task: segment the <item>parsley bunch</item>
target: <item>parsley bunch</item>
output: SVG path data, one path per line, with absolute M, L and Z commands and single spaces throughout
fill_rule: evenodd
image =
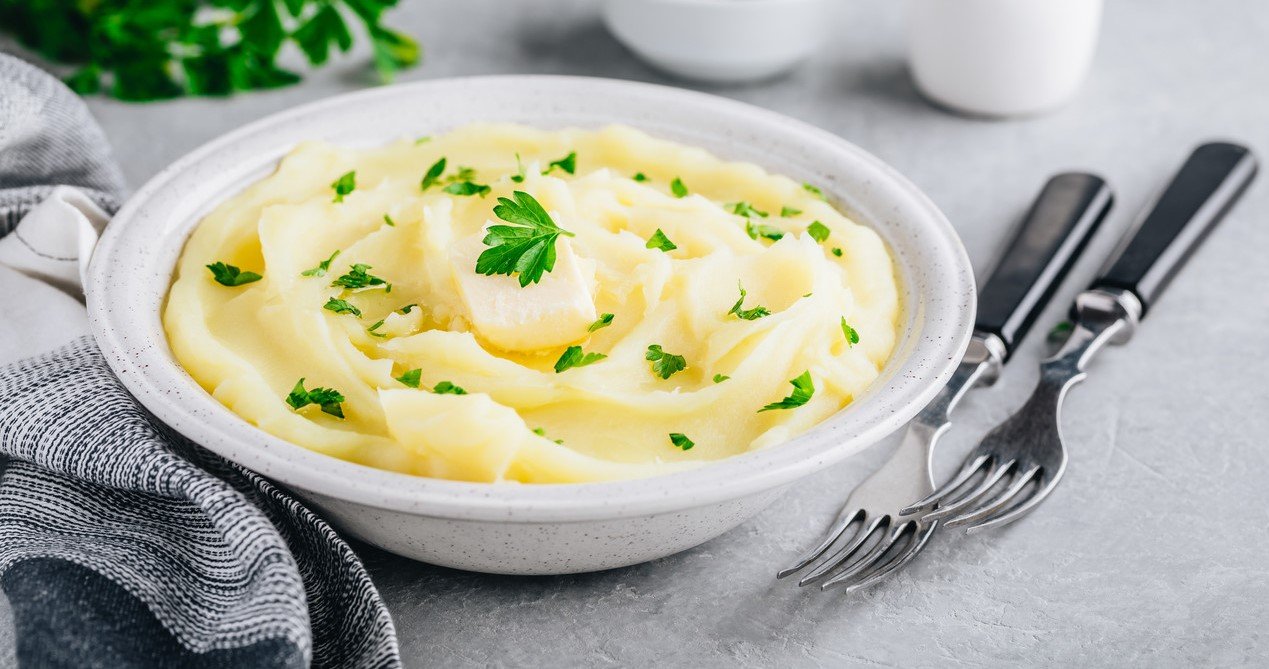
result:
M 362 24 L 372 43 L 374 66 L 384 80 L 390 80 L 395 72 L 418 63 L 421 49 L 411 37 L 384 27 L 380 17 L 396 0 L 0 0 L 0 31 L 11 33 L 23 44 L 51 61 L 80 66 L 67 79 L 68 86 L 82 94 L 102 92 L 125 101 L 146 101 L 192 95 L 227 95 L 237 91 L 281 87 L 300 81 L 300 76 L 277 65 L 278 57 L 286 43 L 294 43 L 313 66 L 325 64 L 333 48 L 346 53 L 354 40 L 347 21 L 353 19 Z

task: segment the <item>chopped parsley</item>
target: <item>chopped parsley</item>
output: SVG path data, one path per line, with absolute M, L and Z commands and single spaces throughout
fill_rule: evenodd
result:
M 522 183 L 526 177 L 526 172 L 520 155 L 517 151 L 515 154 L 517 169 L 517 173 L 510 177 L 511 181 L 518 183 Z
M 821 200 L 828 201 L 821 189 L 809 183 L 803 183 L 802 188 L 807 192 Z
M 461 387 L 456 385 L 449 381 L 441 381 L 432 388 L 432 392 L 436 394 L 466 395 L 467 391 Z
M 733 214 L 747 218 L 752 218 L 757 217 L 764 218 L 768 217 L 768 213 L 757 209 L 747 202 L 739 201 L 726 206 Z
M 765 405 L 758 413 L 773 410 L 793 409 L 805 405 L 813 396 L 815 389 L 808 370 L 789 382 L 794 386 L 793 392 L 787 397 L 778 402 Z
M 730 379 L 730 377 L 726 375 L 720 374 L 715 374 L 712 379 L 715 384 L 725 381 Z
M 544 438 L 550 439 L 546 434 L 545 429 L 541 427 L 537 427 L 532 429 L 533 433 Z M 553 439 L 554 443 L 562 445 L 564 443 L 562 439 Z
M 333 189 L 335 194 L 333 200 L 334 203 L 340 203 L 344 201 L 345 196 L 352 193 L 356 188 L 356 180 L 355 171 L 349 171 L 341 176 L 329 186 Z
M 571 368 L 587 366 L 606 358 L 605 354 L 593 352 L 591 353 L 583 353 L 582 347 L 574 345 L 567 348 L 556 362 L 553 368 L 557 374 Z
M 315 277 L 323 277 L 329 269 L 330 265 L 333 261 L 342 251 L 336 250 L 327 259 L 320 261 L 318 265 L 301 273 L 302 276 Z
M 727 313 L 736 315 L 739 319 L 752 321 L 767 316 L 771 315 L 770 310 L 763 306 L 756 306 L 750 309 L 742 309 L 742 305 L 747 295 L 747 291 L 738 283 L 740 297 Z
M 592 333 L 609 326 L 613 321 L 616 316 L 612 313 L 604 313 L 588 327 L 588 332 Z
M 685 435 L 681 433 L 669 433 L 669 439 L 674 446 L 684 451 L 690 450 L 695 445 L 693 441 Z
M 410 303 L 399 308 L 396 311 L 402 314 L 407 314 L 411 313 L 412 309 L 420 306 L 416 303 Z
M 632 177 L 633 180 L 637 182 L 644 182 L 649 181 L 649 177 L 648 177 L 642 172 L 636 172 Z
M 285 400 L 293 409 L 297 411 L 309 405 L 318 405 L 323 412 L 341 419 L 345 418 L 341 404 L 345 401 L 345 397 L 338 391 L 330 388 L 316 387 L 310 390 L 304 388 L 304 378 L 300 378 Z
M 832 254 L 837 257 L 843 257 L 843 250 L 839 247 L 835 247 L 831 249 Z
M 421 377 L 421 367 L 404 372 L 401 376 L 395 378 L 395 380 L 408 387 L 415 388 L 419 388 Z
M 679 177 L 675 177 L 670 184 L 670 189 L 675 198 L 681 198 L 686 197 L 690 192 L 684 183 Z
M 438 182 L 446 167 L 447 161 L 445 157 L 441 157 L 426 172 L 420 183 L 420 190 L 426 191 Z
M 385 321 L 382 319 L 369 326 L 367 329 L 368 334 L 377 337 L 382 338 L 386 338 L 388 335 L 385 333 L 380 333 L 376 331 L 383 326 Z
M 428 135 L 418 137 L 414 142 L 414 146 L 418 146 L 431 141 L 432 137 Z
M 858 332 L 851 326 L 847 322 L 844 316 L 840 319 L 840 325 L 849 347 L 859 343 L 860 339 Z
M 651 362 L 652 373 L 662 379 L 667 379 L 674 374 L 687 368 L 686 361 L 683 356 L 665 352 L 659 344 L 653 344 L 648 347 L 645 358 Z
M 395 227 L 396 225 L 395 221 L 391 217 L 389 214 L 385 213 L 383 216 L 383 220 L 388 226 Z
M 792 217 L 800 215 L 803 211 L 801 209 L 797 209 L 786 205 L 781 208 L 780 215 L 782 217 Z
M 824 224 L 817 220 L 809 225 L 806 230 L 808 235 L 818 243 L 826 241 L 831 234 L 831 230 Z
M 571 232 L 559 228 L 538 201 L 524 191 L 514 191 L 514 200 L 500 197 L 493 211 L 498 218 L 512 225 L 490 225 L 483 243 L 488 247 L 478 257 L 475 270 L 480 275 L 510 275 L 518 272 L 521 287 L 540 281 L 543 273 L 553 270 L 556 258 L 555 243 L 560 235 L 573 236 Z
M 363 313 L 356 306 L 342 299 L 331 297 L 325 304 L 323 308 L 338 314 L 351 314 L 356 317 L 360 317 Z
M 746 219 L 746 232 L 750 238 L 756 240 L 761 237 L 773 241 L 779 241 L 786 234 L 780 229 L 768 224 L 755 222 L 753 219 Z
M 372 266 L 362 263 L 351 264 L 350 271 L 331 282 L 331 286 L 354 290 L 384 286 L 386 292 L 391 292 L 391 284 L 382 279 L 367 272 Z
M 443 188 L 444 193 L 461 196 L 469 196 L 478 195 L 482 198 L 491 191 L 491 187 L 484 184 L 480 184 L 470 180 L 465 180 L 451 182 Z
M 227 287 L 235 287 L 261 280 L 263 278 L 260 274 L 248 271 L 243 271 L 238 267 L 218 261 L 212 264 L 206 265 L 216 282 Z
M 658 249 L 664 252 L 668 252 L 678 248 L 664 233 L 659 227 L 644 245 L 649 249 Z
M 570 152 L 567 156 L 549 163 L 547 168 L 541 174 L 548 174 L 557 168 L 571 175 L 575 173 L 577 156 L 575 152 Z

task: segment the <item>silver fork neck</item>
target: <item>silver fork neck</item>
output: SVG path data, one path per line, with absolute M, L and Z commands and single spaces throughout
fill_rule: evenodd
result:
M 979 385 L 990 385 L 998 379 L 1006 353 L 1006 348 L 1002 340 L 994 334 L 975 331 L 960 364 L 942 390 L 935 397 L 917 416 L 915 422 L 927 428 L 938 430 L 946 426 L 950 420 L 950 413 L 968 390 Z
M 1045 377 L 1054 376 L 1072 378 L 1082 373 L 1088 363 L 1106 344 L 1125 344 L 1133 335 L 1142 315 L 1142 304 L 1132 292 L 1120 289 L 1091 289 L 1079 294 L 1076 298 L 1073 310 L 1074 326 L 1072 333 L 1057 353 L 1042 362 L 1041 366 Z

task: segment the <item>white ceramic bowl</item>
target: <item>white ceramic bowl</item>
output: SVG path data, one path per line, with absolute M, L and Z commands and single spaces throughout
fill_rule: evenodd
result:
M 607 0 L 602 14 L 610 32 L 629 49 L 653 66 L 684 78 L 721 83 L 736 83 L 769 78 L 789 70 L 818 48 L 828 31 L 827 13 L 829 0 Z
M 209 143 L 174 163 L 141 188 L 117 215 L 98 244 L 90 265 L 86 290 L 92 329 L 109 363 L 135 397 L 164 422 L 208 449 L 290 487 L 350 534 L 395 553 L 446 566 L 494 573 L 547 574 L 598 570 L 650 560 L 700 544 L 752 517 L 792 483 L 875 443 L 910 419 L 947 380 L 967 344 L 974 308 L 974 282 L 966 253 L 945 217 L 913 185 L 877 159 L 834 135 L 768 111 L 715 97 L 672 88 L 600 79 L 514 76 L 443 80 L 374 89 L 318 102 L 263 119 Z M 160 312 L 178 254 L 194 225 L 215 205 L 273 170 L 278 159 L 300 140 L 319 139 L 350 145 L 374 145 L 403 136 L 434 134 L 468 122 L 497 120 L 552 127 L 624 124 L 813 183 L 885 238 L 897 263 L 905 305 L 900 342 L 879 380 L 851 405 L 811 431 L 787 443 L 677 474 L 622 482 L 561 485 L 478 484 L 423 478 L 369 468 L 316 453 L 271 436 L 238 418 L 206 393 L 174 360 L 161 327 Z

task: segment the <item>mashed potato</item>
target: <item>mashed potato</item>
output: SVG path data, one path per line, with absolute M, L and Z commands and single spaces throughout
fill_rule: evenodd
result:
M 546 131 L 511 125 L 482 125 L 378 148 L 352 150 L 314 141 L 294 148 L 273 174 L 217 208 L 196 227 L 183 252 L 162 318 L 174 354 L 194 378 L 226 407 L 269 433 L 324 454 L 395 471 L 464 481 L 577 482 L 631 478 L 678 470 L 785 441 L 843 408 L 875 379 L 894 347 L 900 305 L 891 259 L 879 236 L 833 209 L 814 187 L 628 129 Z

